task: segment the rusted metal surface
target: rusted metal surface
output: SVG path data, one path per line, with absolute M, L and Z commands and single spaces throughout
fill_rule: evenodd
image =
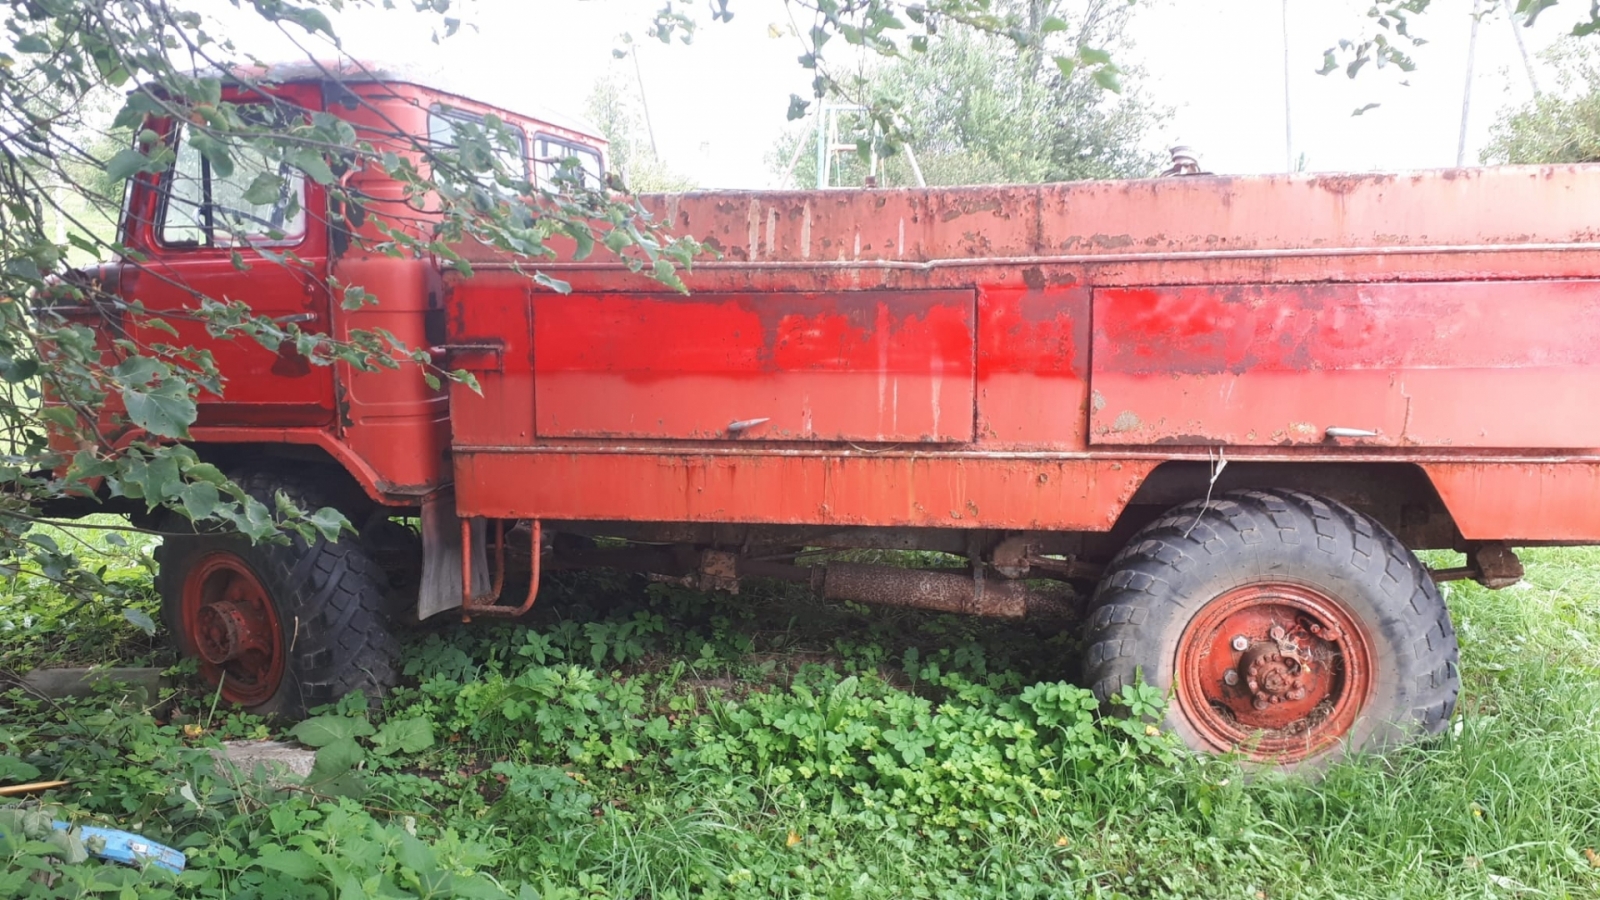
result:
M 1523 565 L 1513 550 L 1501 543 L 1488 543 L 1474 546 L 1467 551 L 1467 565 L 1455 568 L 1433 570 L 1429 573 L 1435 582 L 1471 579 L 1490 589 L 1501 589 L 1512 586 L 1521 580 L 1525 573 Z
M 665 451 L 625 453 L 531 452 L 512 447 L 503 452 L 455 451 L 457 501 L 462 514 L 495 518 L 527 518 L 535 508 L 543 519 L 914 526 L 957 528 L 1030 528 L 1103 531 L 1109 528 L 1156 460 L 994 459 L 882 454 L 791 456 L 762 453 L 719 455 Z
M 1569 449 L 1600 446 L 1600 418 L 1563 414 L 1592 398 L 1600 371 L 1600 281 L 1545 281 L 1529 283 L 1426 283 L 1347 285 L 1232 285 L 1225 287 L 1110 289 L 1095 291 L 1090 441 L 1105 444 L 1263 445 L 1347 442 L 1354 445 Z
M 1353 176 L 1193 177 L 1058 185 L 916 190 L 691 194 L 643 199 L 672 230 L 704 239 L 719 253 L 685 274 L 693 296 L 679 297 L 605 256 L 540 265 L 573 284 L 568 298 L 538 290 L 492 249 L 462 246 L 478 275 L 468 280 L 436 263 L 363 253 L 355 236 L 384 241 L 372 216 L 350 235 L 312 227 L 288 266 L 249 256 L 250 272 L 234 270 L 229 248 L 164 247 L 156 239 L 162 196 L 156 175 L 137 176 L 126 243 L 150 259 L 145 272 L 122 271 L 117 290 L 153 310 L 187 310 L 194 289 L 248 301 L 261 313 L 335 336 L 384 327 L 412 347 L 477 348 L 455 361 L 474 369 L 483 390 L 429 391 L 416 371 L 364 373 L 202 335 L 180 322 L 180 334 L 213 351 L 229 381 L 226 399 L 202 397 L 196 440 L 232 444 L 302 443 L 321 447 L 381 503 L 410 507 L 456 480 L 462 514 L 506 518 L 846 527 L 1108 532 L 1146 475 L 1164 460 L 1199 460 L 1217 444 L 1231 460 L 1420 464 L 1465 541 L 1600 541 L 1600 428 L 1587 416 L 1600 348 L 1600 167 L 1552 166 Z M 394 129 L 424 136 L 433 102 L 480 114 L 491 107 L 404 82 L 322 86 L 315 79 L 281 86 L 284 98 L 348 119 L 360 137 L 422 164 Z M 377 206 L 401 210 L 404 190 L 374 167 L 351 172 L 349 184 Z M 347 311 L 329 295 L 329 277 L 375 293 L 379 305 Z M 426 234 L 431 214 L 411 208 L 402 227 Z M 531 134 L 550 125 L 502 113 Z M 321 187 L 308 184 L 308 210 L 326 202 Z M 130 335 L 157 338 L 147 325 L 129 321 Z
M 953 613 L 1015 619 L 1030 617 L 1061 617 L 1071 612 L 1071 593 L 1068 589 L 1046 590 L 1033 587 L 1026 582 L 974 576 L 971 572 L 896 568 L 888 566 L 842 563 L 829 563 L 823 581 L 823 594 L 826 599 L 918 608 Z
M 1215 253 L 1231 251 L 1310 250 L 1595 242 L 1598 234 L 1590 210 L 1600 203 L 1600 179 L 1583 166 L 1548 166 L 1364 175 L 1215 177 L 1085 182 L 1058 185 L 844 192 L 713 193 L 646 198 L 646 202 L 677 229 L 713 240 L 730 263 L 806 263 L 869 260 L 906 264 L 953 258 L 1050 256 L 1066 254 L 1124 258 L 1138 254 Z
M 1450 510 L 1462 537 L 1470 541 L 1503 541 L 1512 543 L 1532 541 L 1576 542 L 1600 540 L 1600 461 L 1585 459 L 1547 462 L 1532 458 L 1520 461 L 1486 462 L 1467 460 L 1452 463 L 1434 462 L 1421 464 L 1446 507 Z M 1570 415 L 1583 416 L 1588 404 L 1566 412 Z
M 1502 544 L 1493 543 L 1481 545 L 1472 549 L 1468 555 L 1470 562 L 1477 570 L 1477 579 L 1480 584 L 1491 589 L 1499 589 L 1511 586 L 1521 580 L 1525 574 L 1524 567 L 1514 551 Z
M 201 674 L 212 683 L 220 684 L 223 699 L 246 706 L 264 703 L 278 691 L 285 670 L 286 660 L 281 624 L 269 593 L 247 561 L 231 551 L 214 551 L 195 561 L 186 574 L 181 588 L 179 617 L 184 631 L 183 639 L 201 659 Z
M 986 287 L 978 292 L 978 442 L 993 447 L 1081 450 L 1087 447 L 1087 407 L 1089 395 L 1090 291 L 1077 287 Z
M 747 438 L 790 441 L 964 442 L 973 440 L 974 295 L 971 291 L 869 292 L 696 295 L 688 297 L 658 294 L 542 294 L 534 297 L 534 369 L 536 432 L 540 437 Z
M 1301 585 L 1265 582 L 1230 590 L 1204 606 L 1181 635 L 1176 652 L 1174 686 L 1179 707 L 1203 740 L 1218 751 L 1242 750 L 1248 757 L 1259 761 L 1292 762 L 1307 758 L 1345 737 L 1356 723 L 1372 689 L 1374 659 L 1370 641 L 1355 614 L 1335 598 Z
M 493 586 L 488 594 L 478 595 L 474 594 L 475 575 L 472 564 L 472 529 L 470 520 L 462 519 L 462 620 L 469 623 L 474 616 L 509 618 L 522 616 L 532 609 L 537 597 L 541 579 L 542 526 L 538 519 L 530 523 L 531 566 L 530 581 L 526 597 L 520 606 L 505 606 L 497 603 L 504 586 L 506 567 L 505 560 L 504 521 L 496 521 L 496 567 Z

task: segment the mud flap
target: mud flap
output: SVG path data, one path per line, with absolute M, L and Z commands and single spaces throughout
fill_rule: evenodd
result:
M 421 517 L 424 555 L 421 587 L 419 591 L 417 616 L 420 621 L 442 612 L 463 606 L 461 521 L 455 512 L 454 491 L 444 491 L 423 502 Z M 480 595 L 490 590 L 489 569 L 486 552 L 486 523 L 480 519 L 472 523 L 473 545 L 473 592 Z

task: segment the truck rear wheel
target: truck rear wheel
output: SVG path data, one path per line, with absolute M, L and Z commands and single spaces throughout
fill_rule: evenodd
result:
M 169 533 L 158 552 L 157 585 L 162 599 L 162 618 L 185 655 L 198 659 L 201 673 L 212 685 L 220 685 L 222 698 L 257 713 L 299 718 L 310 708 L 334 702 L 355 689 L 375 699 L 395 684 L 396 644 L 387 627 L 387 579 L 353 535 L 332 543 L 320 537 L 310 543 L 296 536 L 286 544 L 254 544 L 235 532 L 194 533 L 187 520 L 174 516 L 162 530 Z M 304 510 L 323 506 L 317 490 L 280 473 L 259 472 L 235 477 L 240 485 L 271 508 L 275 491 L 283 490 Z
M 1418 734 L 1438 733 L 1447 723 L 1459 690 L 1457 638 L 1441 596 L 1422 563 L 1379 523 L 1335 501 L 1293 491 L 1237 491 L 1175 508 L 1139 532 L 1112 562 L 1094 597 L 1088 627 L 1087 682 L 1104 701 L 1140 677 L 1169 693 L 1167 724 L 1194 750 L 1238 753 L 1255 762 L 1314 769 L 1350 751 L 1380 748 Z

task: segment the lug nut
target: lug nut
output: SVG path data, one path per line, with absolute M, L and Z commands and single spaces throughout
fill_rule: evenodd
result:
M 1306 692 L 1304 689 L 1297 688 L 1289 693 L 1290 699 L 1298 701 L 1304 699 Z
M 1231 644 L 1232 648 L 1236 651 L 1242 652 L 1248 649 L 1250 644 L 1249 639 L 1242 635 L 1237 635 L 1232 639 Z
M 1285 631 L 1281 626 L 1275 625 L 1271 627 L 1269 634 L 1274 641 L 1284 639 Z
M 1267 699 L 1258 697 L 1254 700 L 1253 705 L 1256 710 L 1266 710 L 1270 704 Z
M 1233 686 L 1238 683 L 1239 677 L 1237 671 L 1233 669 L 1229 669 L 1224 673 L 1223 678 L 1224 683 L 1229 686 Z

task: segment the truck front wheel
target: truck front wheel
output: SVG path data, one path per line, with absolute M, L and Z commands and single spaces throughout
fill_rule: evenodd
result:
M 1251 761 L 1312 769 L 1353 750 L 1377 749 L 1418 734 L 1437 733 L 1445 727 L 1459 691 L 1456 636 L 1441 596 L 1422 563 L 1379 523 L 1335 501 L 1291 491 L 1235 491 L 1178 507 L 1143 529 L 1113 561 L 1095 595 L 1088 626 L 1087 681 L 1104 701 L 1140 677 L 1169 693 L 1167 723 L 1191 748 L 1211 752 L 1238 752 Z
M 308 709 L 334 702 L 355 689 L 374 699 L 394 684 L 396 646 L 387 626 L 387 580 L 353 535 L 332 543 L 320 537 L 310 543 L 296 536 L 285 544 L 254 543 L 234 532 L 195 533 L 185 519 L 173 516 L 162 530 L 168 533 L 158 551 L 158 582 L 164 622 L 185 655 L 198 659 L 201 675 L 220 688 L 222 698 L 257 713 L 302 718 Z M 235 478 L 242 487 L 272 508 L 274 493 L 282 489 L 301 509 L 313 510 L 324 504 L 314 485 L 299 483 L 283 473 L 257 472 Z

